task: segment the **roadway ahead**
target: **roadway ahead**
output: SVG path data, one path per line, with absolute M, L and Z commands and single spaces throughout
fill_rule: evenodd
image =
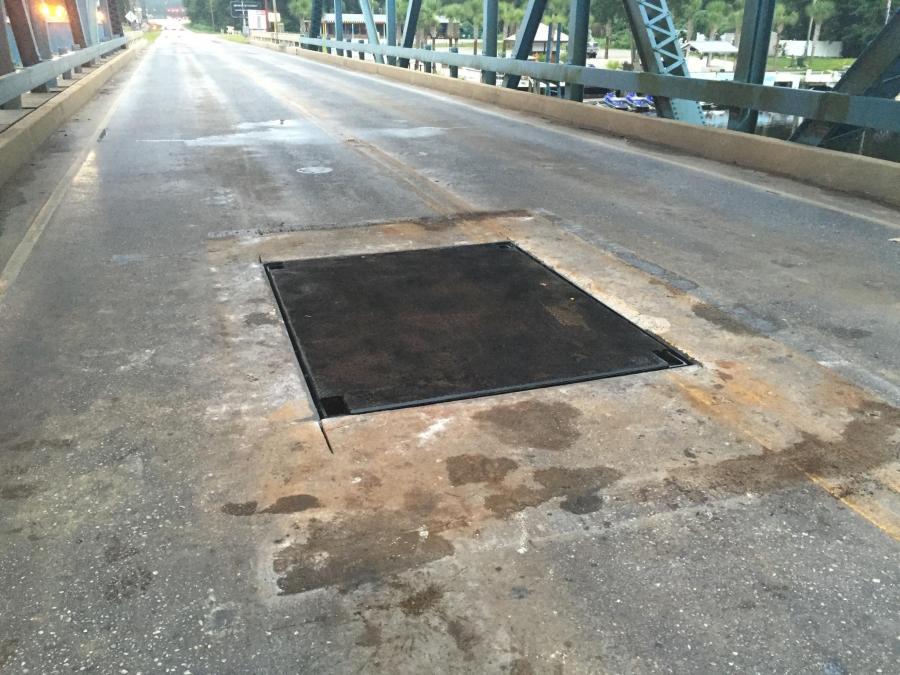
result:
M 415 634 L 389 664 L 378 660 L 379 637 L 366 625 L 348 642 L 340 637 L 358 618 L 334 613 L 333 600 L 313 593 L 301 613 L 253 599 L 268 592 L 228 522 L 199 531 L 193 482 L 227 467 L 211 447 L 199 447 L 195 419 L 210 417 L 209 401 L 234 395 L 234 381 L 208 379 L 211 345 L 228 352 L 211 307 L 223 291 L 208 284 L 206 253 L 210 236 L 234 230 L 276 230 L 511 209 L 546 210 L 570 231 L 724 311 L 711 316 L 730 330 L 764 332 L 829 366 L 895 405 L 900 403 L 900 246 L 900 215 L 884 207 L 783 180 L 572 129 L 320 65 L 295 57 L 188 33 L 166 33 L 121 81 L 125 86 L 85 109 L 56 156 L 75 163 L 68 192 L 1 301 L 0 440 L 3 461 L 0 584 L 0 669 L 52 673 L 85 666 L 104 672 L 279 672 L 357 668 L 404 670 L 401 658 L 417 656 Z M 755 544 L 781 546 L 785 559 L 771 563 L 794 581 L 760 582 L 760 607 L 781 602 L 779 625 L 793 642 L 780 644 L 754 602 L 737 603 L 722 617 L 712 602 L 705 620 L 718 625 L 711 642 L 693 642 L 708 661 L 693 662 L 691 628 L 682 629 L 677 606 L 665 607 L 665 628 L 653 624 L 657 606 L 634 596 L 623 625 L 605 624 L 622 641 L 591 663 L 541 653 L 527 672 L 614 670 L 686 671 L 764 668 L 768 660 L 811 672 L 875 672 L 896 660 L 896 569 L 896 543 L 861 519 L 833 505 L 810 485 L 783 502 L 760 504 L 785 527 L 754 530 L 720 562 L 702 556 L 704 575 L 727 580 Z M 0 267 L 18 243 L 23 214 L 46 198 L 41 176 L 24 172 L 0 194 Z M 828 525 L 820 535 L 843 542 L 820 566 L 820 552 L 794 538 L 808 516 Z M 636 587 L 667 579 L 642 575 L 625 552 L 617 563 Z M 408 671 L 423 672 L 449 665 L 437 651 Z M 243 430 L 228 418 L 217 432 L 237 446 Z M 501 670 L 509 661 L 474 665 L 461 658 L 455 670 Z M 640 532 L 625 546 L 657 550 Z M 97 141 L 84 135 L 97 120 L 105 131 Z M 741 625 L 741 613 L 755 616 L 752 627 Z M 37 165 L 50 164 L 52 143 Z M 345 651 L 329 653 L 330 638 Z M 457 629 L 456 646 L 470 638 Z
M 900 218 L 895 211 L 748 172 L 643 148 L 638 144 L 560 128 L 500 110 L 480 110 L 464 102 L 258 49 L 179 38 L 171 39 L 147 66 L 154 74 L 125 105 L 119 135 L 138 145 L 147 160 L 190 157 L 193 162 L 228 156 L 228 169 L 206 166 L 232 219 L 219 227 L 335 224 L 465 210 L 546 209 L 582 232 L 588 238 L 694 292 L 752 327 L 811 353 L 894 402 L 900 402 L 900 266 L 900 244 L 890 242 L 900 234 Z M 143 116 L 140 127 L 129 126 L 123 117 L 150 101 L 160 114 Z M 333 170 L 328 176 L 298 173 L 304 166 L 321 164 Z

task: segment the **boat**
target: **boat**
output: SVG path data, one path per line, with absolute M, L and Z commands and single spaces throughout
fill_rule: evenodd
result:
M 653 97 L 649 95 L 646 96 L 637 94 L 636 92 L 628 92 L 624 97 L 629 109 L 635 112 L 646 113 L 654 111 L 655 109 Z
M 629 111 L 630 109 L 627 101 L 625 97 L 614 96 L 614 92 L 610 91 L 603 97 L 602 102 L 605 106 L 616 110 Z

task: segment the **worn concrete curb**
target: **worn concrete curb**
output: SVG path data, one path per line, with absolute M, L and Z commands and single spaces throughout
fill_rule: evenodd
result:
M 68 87 L 25 116 L 0 134 L 0 185 L 4 184 L 20 167 L 27 163 L 42 143 L 70 117 L 87 104 L 104 85 L 136 56 L 147 43 L 141 38 L 130 43 L 127 48 L 103 65 Z
M 435 75 L 302 49 L 253 41 L 254 44 L 355 71 L 376 74 L 394 80 L 523 112 L 535 114 L 569 126 L 629 137 L 675 149 L 693 155 L 787 177 L 824 188 L 843 191 L 900 206 L 900 164 L 882 160 L 812 147 L 721 129 L 697 126 L 676 121 L 626 114 L 593 106 Z

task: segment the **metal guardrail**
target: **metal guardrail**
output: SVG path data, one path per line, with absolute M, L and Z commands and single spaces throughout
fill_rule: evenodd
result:
M 571 83 L 614 90 L 635 91 L 670 98 L 688 99 L 728 107 L 751 109 L 800 116 L 804 118 L 900 133 L 900 103 L 896 100 L 737 82 L 708 80 L 650 73 L 613 70 L 445 52 L 305 37 L 299 34 L 252 31 L 251 39 L 271 43 L 367 53 L 529 77 L 542 81 Z
M 142 37 L 142 33 L 136 36 L 132 33 L 127 36 L 119 37 L 86 48 L 73 51 L 5 75 L 0 76 L 0 105 L 12 100 L 47 82 L 91 61 L 123 47 L 129 42 Z

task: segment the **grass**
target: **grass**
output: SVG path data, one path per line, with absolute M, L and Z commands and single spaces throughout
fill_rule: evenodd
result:
M 162 30 L 156 30 L 152 31 L 144 31 L 144 38 L 148 43 L 152 43 L 154 41 L 159 38 L 162 33 Z
M 769 57 L 767 64 L 767 70 L 799 70 L 804 71 L 808 69 L 815 71 L 845 70 L 856 60 L 853 58 L 812 57 L 806 59 L 806 65 L 799 65 L 803 60 L 802 58 L 790 57 Z
M 240 34 L 225 34 L 220 36 L 227 41 L 244 44 L 249 44 L 249 39 Z

